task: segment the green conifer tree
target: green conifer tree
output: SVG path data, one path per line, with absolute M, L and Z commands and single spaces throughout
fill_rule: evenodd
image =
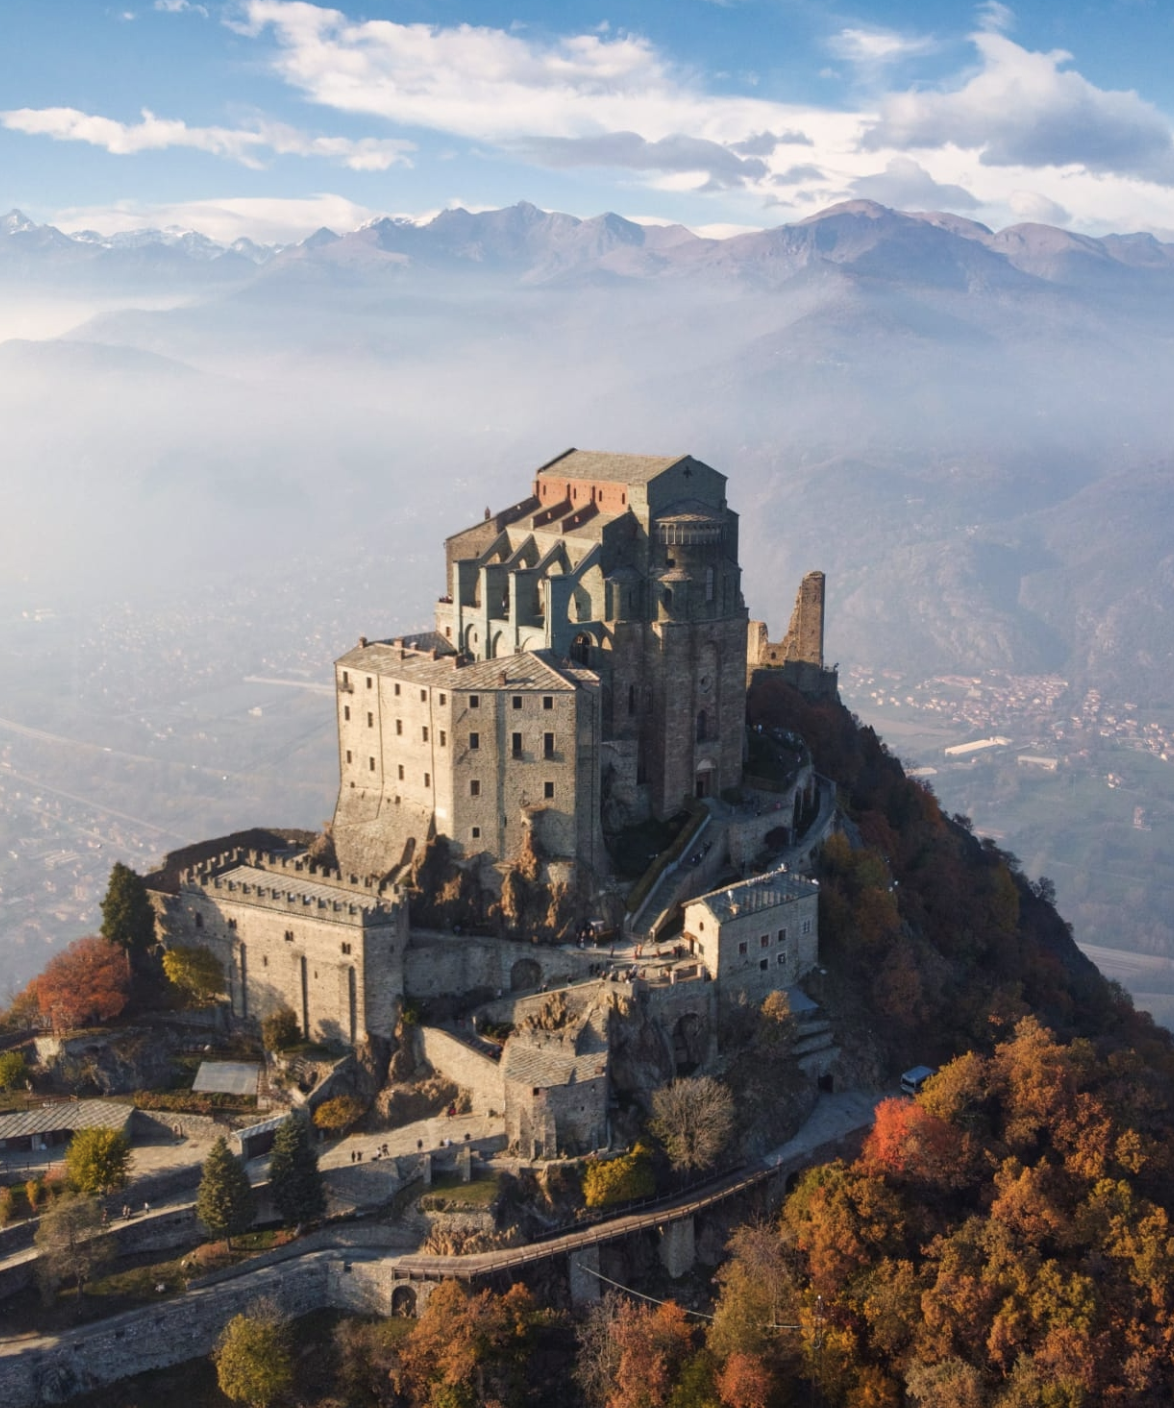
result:
M 144 952 L 155 943 L 155 912 L 151 904 L 142 878 L 133 870 L 120 862 L 115 862 L 112 868 L 106 894 L 101 904 L 102 920 L 100 934 L 110 942 L 121 946 L 130 952 Z
M 222 1135 L 214 1143 L 206 1159 L 196 1201 L 196 1216 L 213 1237 L 224 1237 L 231 1249 L 231 1238 L 248 1230 L 256 1213 L 254 1194 L 242 1164 L 229 1150 L 226 1139 Z
M 315 1220 L 325 1213 L 326 1200 L 310 1127 L 305 1119 L 295 1116 L 285 1120 L 276 1133 L 270 1164 L 270 1180 L 273 1199 L 286 1225 L 295 1225 Z

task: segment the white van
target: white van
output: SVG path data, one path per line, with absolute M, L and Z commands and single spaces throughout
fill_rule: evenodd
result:
M 921 1065 L 910 1069 L 901 1076 L 900 1087 L 903 1093 L 912 1096 L 919 1094 L 925 1082 L 937 1073 L 936 1069 Z

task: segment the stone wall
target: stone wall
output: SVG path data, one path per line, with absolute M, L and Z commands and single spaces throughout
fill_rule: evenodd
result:
M 491 994 L 538 989 L 544 984 L 553 987 L 588 978 L 592 965 L 602 961 L 602 951 L 538 945 L 423 930 L 413 930 L 405 959 L 405 991 L 410 998 L 426 999 L 478 991 Z
M 434 1070 L 444 1075 L 470 1094 L 475 1113 L 485 1113 L 492 1109 L 501 1115 L 505 1106 L 504 1084 L 499 1063 L 473 1049 L 445 1031 L 429 1027 L 419 1027 L 418 1031 L 421 1053 Z

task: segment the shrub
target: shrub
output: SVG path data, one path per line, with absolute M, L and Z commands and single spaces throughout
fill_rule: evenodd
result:
M 586 1205 L 591 1208 L 605 1207 L 653 1195 L 656 1189 L 655 1179 L 648 1151 L 643 1145 L 636 1145 L 630 1153 L 611 1160 L 592 1160 L 587 1163 L 583 1177 L 583 1191 Z
M 292 1009 L 284 1005 L 262 1020 L 262 1038 L 265 1049 L 271 1051 L 281 1051 L 298 1043 L 301 1035 L 296 1015 Z
M 18 1051 L 7 1051 L 0 1054 L 0 1090 L 8 1091 L 24 1087 L 29 1075 L 29 1069 L 22 1054 Z
M 0 1190 L 0 1226 L 5 1226 L 17 1216 L 18 1208 L 17 1190 L 9 1186 L 2 1186 Z
M 362 1117 L 366 1109 L 364 1103 L 355 1096 L 341 1095 L 322 1102 L 314 1111 L 313 1120 L 316 1127 L 332 1132 L 345 1131 Z

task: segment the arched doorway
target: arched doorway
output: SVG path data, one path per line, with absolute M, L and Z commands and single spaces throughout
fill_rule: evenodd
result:
M 707 1035 L 705 1024 L 696 1013 L 686 1013 L 679 1018 L 673 1028 L 672 1037 L 675 1074 L 679 1077 L 689 1076 L 700 1066 L 706 1055 Z
M 391 1300 L 391 1313 L 393 1317 L 406 1318 L 415 1318 L 417 1311 L 417 1298 L 415 1288 L 409 1285 L 397 1285 L 393 1290 Z
M 591 653 L 592 639 L 588 632 L 580 632 L 575 636 L 570 649 L 570 657 L 573 663 L 583 666 L 589 666 Z
M 541 968 L 538 962 L 532 959 L 520 959 L 512 966 L 510 974 L 510 989 L 515 992 L 536 989 L 540 987 L 542 979 Z

